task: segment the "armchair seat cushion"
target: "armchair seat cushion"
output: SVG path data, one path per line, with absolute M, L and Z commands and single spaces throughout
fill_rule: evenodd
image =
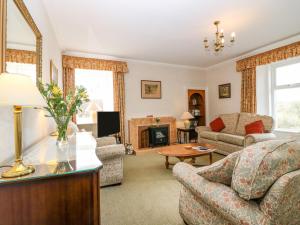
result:
M 271 140 L 269 141 L 261 142 L 246 148 L 242 151 L 236 163 L 232 178 L 232 188 L 239 193 L 240 196 L 246 200 L 260 198 L 264 196 L 267 191 L 276 180 L 283 175 L 289 172 L 296 170 L 300 168 L 300 141 L 286 140 Z
M 218 140 L 218 136 L 220 133 L 218 132 L 208 131 L 204 131 L 200 133 L 200 137 L 211 140 L 217 141 Z
M 244 143 L 245 137 L 243 136 L 234 135 L 230 134 L 220 133 L 217 138 L 218 138 L 219 141 L 221 141 L 232 144 L 240 146 L 244 146 Z

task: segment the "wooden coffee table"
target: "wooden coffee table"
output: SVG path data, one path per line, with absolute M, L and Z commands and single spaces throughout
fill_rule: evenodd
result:
M 196 158 L 205 155 L 209 155 L 210 159 L 210 164 L 212 164 L 212 153 L 216 150 L 214 146 L 209 144 L 201 143 L 202 144 L 196 143 L 190 143 L 188 144 L 180 144 L 164 147 L 162 147 L 159 151 L 158 149 L 158 154 L 165 156 L 165 165 L 168 170 L 169 166 L 170 165 L 174 165 L 169 162 L 169 157 L 175 157 L 179 159 L 182 163 L 185 159 L 191 159 L 191 163 L 194 164 Z M 206 147 L 209 149 L 207 150 L 200 151 L 192 149 L 188 149 L 184 148 L 187 146 L 193 146 L 191 147 L 200 146 Z

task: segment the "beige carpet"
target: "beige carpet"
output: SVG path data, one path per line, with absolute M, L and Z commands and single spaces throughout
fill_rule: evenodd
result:
M 180 188 L 180 184 L 173 178 L 171 169 L 167 170 L 164 165 L 164 157 L 163 157 L 152 151 L 138 156 L 126 156 L 124 162 L 124 180 L 122 185 L 103 188 L 101 190 L 101 224 L 104 225 L 184 225 L 184 224 L 178 212 L 178 204 Z M 208 156 L 204 156 L 197 161 L 197 163 L 206 164 L 208 163 Z M 215 153 L 213 159 L 215 161 L 223 157 Z

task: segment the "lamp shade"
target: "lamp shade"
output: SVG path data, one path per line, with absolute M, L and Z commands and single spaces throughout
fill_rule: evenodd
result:
M 90 101 L 85 111 L 88 112 L 94 112 L 101 111 L 103 110 L 101 106 L 97 103 L 94 101 Z
M 37 87 L 28 76 L 17 74 L 2 73 L 0 76 L 0 105 L 5 106 L 26 106 L 35 107 L 46 106 L 46 103 L 40 93 Z
M 184 112 L 181 117 L 182 120 L 186 120 L 193 119 L 194 118 L 190 112 Z

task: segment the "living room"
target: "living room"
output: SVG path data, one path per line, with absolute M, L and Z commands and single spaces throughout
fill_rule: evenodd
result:
M 145 1 L 69 0 L 59 1 L 1 0 L 0 7 L 1 64 L 0 71 L 0 132 L 1 136 L 0 155 L 0 225 L 70 224 L 139 225 L 262 224 L 300 224 L 300 141 L 299 80 L 300 64 L 299 2 L 292 0 L 275 2 L 270 0 L 262 1 L 237 0 L 223 1 Z

